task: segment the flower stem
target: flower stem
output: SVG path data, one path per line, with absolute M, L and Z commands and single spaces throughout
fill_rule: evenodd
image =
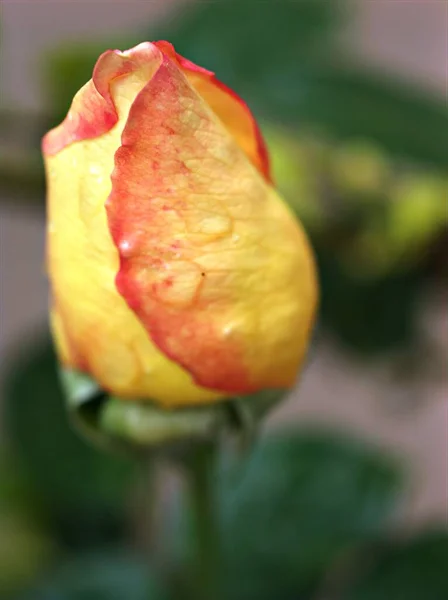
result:
M 194 449 L 189 464 L 188 476 L 189 480 L 191 509 L 194 531 L 193 596 L 194 600 L 219 600 L 218 563 L 218 535 L 215 510 L 216 506 L 214 495 L 214 475 L 215 457 L 214 446 L 210 444 L 203 444 Z

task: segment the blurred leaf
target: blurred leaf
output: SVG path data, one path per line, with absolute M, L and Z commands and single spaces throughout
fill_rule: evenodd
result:
M 285 62 L 289 66 L 301 56 L 322 50 L 322 44 L 335 29 L 335 25 L 339 20 L 343 3 L 335 3 L 324 0 L 302 0 L 298 2 L 287 0 L 227 0 L 215 2 L 200 2 L 189 5 L 175 15 L 170 15 L 167 22 L 151 27 L 149 38 L 162 37 L 171 41 L 180 53 L 201 65 L 214 70 L 223 81 L 235 86 L 244 85 L 244 90 L 254 85 L 257 89 L 266 72 L 276 72 Z
M 390 179 L 393 173 L 394 164 L 389 159 L 387 153 L 383 152 L 380 146 L 371 142 L 357 140 L 344 144 L 333 144 L 330 160 L 329 178 L 332 185 L 338 191 L 342 201 L 348 202 L 352 200 L 357 203 L 361 203 L 372 198 L 376 198 L 387 190 Z
M 41 206 L 45 188 L 45 182 L 43 164 L 40 152 L 40 140 L 45 128 L 46 115 L 21 109 L 6 107 L 0 107 L 0 129 L 1 133 L 0 146 L 0 178 L 1 202 L 8 201 L 15 208 L 20 200 L 19 206 L 23 206 L 23 201 L 27 201 L 30 205 Z
M 94 65 L 100 54 L 108 48 L 102 44 L 82 44 L 59 46 L 44 55 L 42 60 L 43 72 L 43 88 L 53 112 L 51 126 L 57 125 L 65 116 L 77 91 L 91 78 Z
M 44 90 L 54 113 L 54 125 L 64 117 L 76 92 L 90 79 L 94 65 L 100 54 L 109 48 L 126 49 L 144 40 L 167 39 L 176 45 L 181 53 L 205 66 L 213 66 L 223 79 L 237 75 L 247 82 L 258 79 L 270 59 L 275 64 L 284 50 L 294 47 L 299 53 L 317 45 L 325 34 L 332 30 L 336 15 L 340 14 L 340 8 L 324 0 L 303 0 L 299 2 L 280 0 L 274 2 L 254 0 L 227 0 L 223 2 L 202 2 L 187 6 L 170 15 L 166 22 L 152 24 L 139 33 L 135 32 L 119 38 L 110 38 L 90 43 L 76 44 L 55 47 L 44 55 L 42 62 Z M 266 41 L 279 29 L 282 33 L 277 40 L 277 52 L 266 54 Z M 228 43 L 230 34 L 232 38 L 232 44 Z
M 2 193 L 1 199 L 9 202 L 12 206 L 16 205 L 17 199 L 27 199 L 31 205 L 42 206 L 45 192 L 45 186 L 44 169 L 37 151 L 36 151 L 22 157 L 12 157 L 2 158 L 0 164 L 0 181 Z
M 45 523 L 41 516 L 38 504 L 29 483 L 17 467 L 10 454 L 0 456 L 0 598 L 5 594 L 10 594 L 25 587 L 46 568 L 53 557 L 54 549 L 54 544 L 45 530 Z
M 320 130 L 341 139 L 356 138 L 373 141 L 382 146 L 385 151 L 446 169 L 448 158 L 448 145 L 445 140 L 448 127 L 448 113 L 445 102 L 380 74 L 363 69 L 349 68 L 341 64 L 327 65 L 316 62 L 307 64 L 296 54 L 291 56 L 291 62 L 284 60 L 280 68 L 271 73 L 267 71 L 260 82 L 259 97 L 260 107 L 271 117 L 299 126 L 315 126 Z
M 85 556 L 74 560 L 63 567 L 54 575 L 51 582 L 36 590 L 22 596 L 19 600 L 166 600 L 167 596 L 145 563 L 132 556 L 121 553 L 105 553 Z
M 310 591 L 334 560 L 354 545 L 376 537 L 384 528 L 393 509 L 399 487 L 400 477 L 394 465 L 380 453 L 369 447 L 326 432 L 298 431 L 281 436 L 270 436 L 257 446 L 242 472 L 225 479 L 221 495 L 223 502 L 222 536 L 224 541 L 225 581 L 227 597 L 233 600 L 250 600 L 295 599 Z
M 12 511 L 8 512 L 1 509 L 0 517 L 0 598 L 6 597 L 10 598 L 10 594 L 26 587 L 46 570 L 54 557 L 55 547 L 53 541 L 45 530 L 37 523 Z
M 355 577 L 357 581 L 350 590 L 346 590 L 340 600 L 446 600 L 448 596 L 448 530 L 443 530 L 423 533 L 414 539 L 400 544 L 393 543 L 373 560 L 373 565 L 365 572 L 361 572 L 361 576 L 355 572 Z
M 347 347 L 362 353 L 369 354 L 405 348 L 414 341 L 416 334 L 416 326 L 415 322 L 417 305 L 423 280 L 421 274 L 418 270 L 395 272 L 376 280 L 363 279 L 361 272 L 359 276 L 348 272 L 341 265 L 330 249 L 318 248 L 318 257 L 321 288 L 321 298 L 320 315 L 322 322 Z
M 14 508 L 14 513 L 27 514 L 37 518 L 40 514 L 40 507 L 33 489 L 24 472 L 22 471 L 9 450 L 6 451 L 2 449 L 0 456 L 0 512 L 4 512 Z
M 96 542 L 116 536 L 123 525 L 124 502 L 134 470 L 132 463 L 99 452 L 84 442 L 70 427 L 65 410 L 65 403 L 57 377 L 57 365 L 50 341 L 33 347 L 15 365 L 7 380 L 5 389 L 6 411 L 6 427 L 19 462 L 26 471 L 28 477 L 46 510 L 65 541 L 76 544 L 88 541 Z
M 415 255 L 420 258 L 425 255 L 424 249 L 428 247 L 430 241 L 435 239 L 448 226 L 448 177 L 435 173 L 420 173 L 415 171 L 397 179 L 391 192 L 392 200 L 389 205 L 389 225 L 391 244 L 394 250 L 404 256 Z

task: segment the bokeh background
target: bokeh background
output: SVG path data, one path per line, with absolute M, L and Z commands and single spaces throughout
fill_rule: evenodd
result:
M 270 148 L 278 186 L 306 226 L 317 253 L 323 290 L 319 321 L 308 364 L 298 387 L 272 415 L 267 429 L 278 431 L 284 423 L 297 423 L 298 433 L 286 446 L 289 459 L 277 464 L 269 452 L 265 463 L 276 472 L 287 472 L 286 463 L 304 467 L 288 493 L 280 480 L 254 480 L 271 491 L 278 512 L 302 513 L 296 536 L 309 550 L 290 549 L 294 566 L 271 576 L 285 581 L 304 564 L 302 580 L 284 585 L 285 594 L 269 592 L 268 585 L 229 592 L 229 598 L 254 599 L 350 598 L 372 600 L 395 597 L 436 600 L 448 597 L 446 582 L 434 566 L 448 561 L 445 533 L 448 505 L 447 293 L 448 169 L 448 1 L 262 0 L 30 1 L 4 0 L 1 15 L 0 198 L 0 598 L 55 599 L 135 599 L 149 597 L 144 565 L 149 546 L 163 546 L 156 531 L 146 532 L 148 482 L 127 461 L 103 456 L 72 434 L 66 422 L 46 325 L 47 287 L 44 264 L 44 183 L 39 151 L 40 135 L 64 116 L 74 92 L 86 81 L 98 54 L 109 47 L 127 48 L 145 39 L 170 39 L 181 53 L 213 71 L 246 99 L 260 120 Z M 393 502 L 390 532 L 438 531 L 398 566 L 402 579 L 378 569 L 360 592 L 340 592 L 341 576 L 326 553 L 329 532 L 337 519 L 360 518 L 346 527 L 374 530 L 384 505 Z M 416 572 L 427 573 L 435 589 L 419 597 L 419 582 L 411 583 L 408 595 L 397 595 Z M 264 549 L 266 544 L 255 519 L 247 537 Z M 287 537 L 276 536 L 275 556 L 282 556 Z M 268 511 L 269 530 L 284 531 Z M 276 562 L 261 552 L 257 564 Z M 340 507 L 340 513 L 328 507 L 328 497 Z M 165 481 L 165 497 L 170 499 L 171 483 Z M 418 560 L 431 553 L 430 566 Z M 240 559 L 250 573 L 250 557 Z M 153 598 L 163 597 L 154 582 Z M 297 506 L 284 498 L 297 494 Z M 263 452 L 253 460 L 263 465 Z M 352 539 L 343 548 L 357 548 Z M 174 528 L 171 512 L 165 519 Z

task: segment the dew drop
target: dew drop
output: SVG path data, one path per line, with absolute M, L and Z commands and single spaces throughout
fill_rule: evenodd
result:
M 130 254 L 131 249 L 131 245 L 129 241 L 125 239 L 119 243 L 120 252 L 121 251 L 125 256 Z

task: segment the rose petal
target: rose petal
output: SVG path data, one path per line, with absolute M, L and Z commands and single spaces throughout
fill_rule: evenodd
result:
M 48 132 L 44 137 L 42 145 L 44 154 L 49 155 L 55 154 L 71 143 L 82 140 L 95 138 L 109 131 L 118 122 L 118 115 L 110 91 L 110 87 L 117 78 L 133 73 L 139 74 L 142 85 L 150 79 L 161 63 L 162 53 L 150 42 L 145 42 L 132 49 L 124 52 L 117 50 L 108 50 L 100 56 L 95 66 L 92 78 L 75 96 L 71 107 L 64 121 L 57 127 Z
M 171 58 L 165 56 L 162 65 L 133 102 L 122 136 L 122 144 L 115 154 L 112 191 L 107 203 L 110 230 L 120 255 L 120 268 L 116 286 L 162 352 L 189 371 L 198 385 L 228 393 L 248 393 L 262 388 L 292 386 L 306 348 L 315 309 L 316 291 L 314 264 L 307 240 L 292 214 L 251 164 L 230 133 L 198 94 Z
M 219 118 L 251 161 L 267 180 L 271 180 L 269 157 L 266 145 L 257 123 L 246 103 L 232 90 L 216 78 L 214 73 L 195 64 L 177 53 L 171 43 L 164 41 L 159 41 L 154 44 L 166 55 L 175 60 L 193 87 Z
M 68 366 L 91 374 L 103 388 L 123 398 L 152 399 L 167 406 L 196 404 L 215 401 L 221 394 L 195 386 L 189 373 L 167 358 L 152 342 L 146 330 L 118 292 L 115 285 L 115 278 L 119 268 L 119 258 L 108 228 L 105 202 L 111 191 L 110 175 L 114 166 L 114 155 L 121 142 L 121 135 L 132 102 L 152 74 L 144 58 L 150 52 L 146 44 L 124 53 L 109 52 L 101 57 L 95 69 L 95 83 L 91 82 L 78 95 L 71 113 L 76 116 L 46 136 L 44 153 L 47 175 L 47 203 L 48 207 L 47 262 L 55 308 L 52 317 L 52 327 L 60 358 Z M 114 127 L 110 126 L 111 105 L 114 111 Z M 162 58 L 157 48 L 154 56 Z

